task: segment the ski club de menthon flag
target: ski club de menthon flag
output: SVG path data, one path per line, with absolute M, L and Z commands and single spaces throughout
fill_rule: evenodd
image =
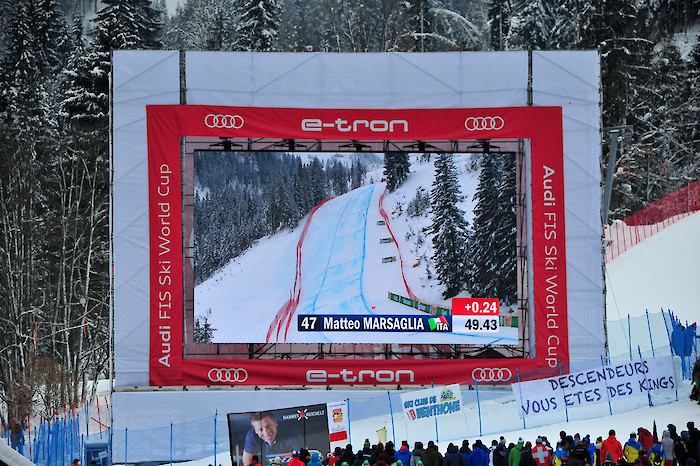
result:
M 443 418 L 455 414 L 462 414 L 462 404 L 460 386 L 459 384 L 452 384 L 452 385 L 432 387 L 428 389 L 409 392 L 401 395 L 401 400 L 404 412 L 404 419 L 411 422 L 433 417 Z

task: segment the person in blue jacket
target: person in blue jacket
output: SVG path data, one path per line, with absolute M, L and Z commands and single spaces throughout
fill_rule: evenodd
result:
M 407 441 L 403 440 L 401 445 L 399 449 L 395 452 L 394 456 L 396 460 L 400 460 L 404 466 L 409 466 L 412 454 Z
M 468 458 L 465 466 L 489 466 L 489 456 L 488 451 L 482 448 L 478 447 L 478 440 L 474 448 Z
M 466 461 L 463 455 L 459 451 L 456 445 L 450 443 L 447 449 L 446 454 L 444 458 L 444 466 L 466 466 Z
M 648 457 L 651 462 L 653 466 L 664 466 L 666 458 L 666 455 L 662 445 L 658 439 L 656 439 L 654 444 L 648 453 Z

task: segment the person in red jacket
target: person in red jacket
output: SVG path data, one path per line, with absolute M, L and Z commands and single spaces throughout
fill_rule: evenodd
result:
M 609 437 L 602 442 L 601 449 L 601 457 L 606 457 L 606 453 L 610 452 L 614 463 L 619 464 L 620 460 L 623 459 L 623 454 L 622 447 L 620 443 L 615 436 L 615 432 L 612 428 L 609 432 Z
M 639 441 L 646 452 L 650 451 L 654 444 L 654 438 L 651 432 L 643 427 L 639 427 L 637 436 Z
M 300 454 L 299 452 L 295 450 L 292 455 L 292 459 L 291 460 L 287 462 L 287 466 L 305 466 L 305 464 L 300 458 Z

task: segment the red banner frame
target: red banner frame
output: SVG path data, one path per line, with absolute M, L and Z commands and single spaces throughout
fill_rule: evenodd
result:
M 518 375 L 526 379 L 557 374 L 559 362 L 567 369 L 569 360 L 567 314 L 562 111 L 560 107 L 520 107 L 467 109 L 308 109 L 174 105 L 147 105 L 149 199 L 150 299 L 149 379 L 152 386 L 213 385 L 392 385 L 470 383 L 512 383 Z M 535 344 L 535 358 L 370 360 L 305 360 L 183 359 L 183 271 L 180 137 L 186 136 L 345 140 L 407 140 L 529 139 L 531 146 L 531 173 Z

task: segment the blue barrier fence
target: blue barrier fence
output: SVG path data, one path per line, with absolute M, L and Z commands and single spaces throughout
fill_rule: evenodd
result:
M 664 312 L 663 313 L 669 338 L 670 345 L 673 355 L 680 357 L 682 362 L 681 366 L 683 379 L 691 379 L 693 366 L 697 358 L 698 352 L 698 337 L 695 323 L 689 324 L 686 321 L 685 325 L 675 316 L 672 311 Z

